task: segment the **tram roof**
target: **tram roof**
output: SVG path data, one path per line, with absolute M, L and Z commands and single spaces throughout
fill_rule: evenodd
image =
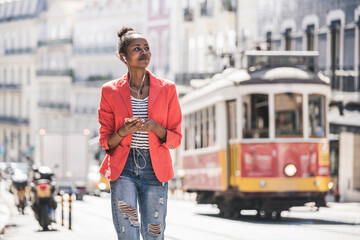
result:
M 311 84 L 321 84 L 328 85 L 331 80 L 320 72 L 316 73 L 311 71 L 295 67 L 274 67 L 272 68 L 267 68 L 254 71 L 249 71 L 245 69 L 228 68 L 221 73 L 216 74 L 212 78 L 204 79 L 194 79 L 189 82 L 193 88 L 190 92 L 183 97 L 181 101 L 186 101 L 215 91 L 226 87 L 244 85 L 267 84 L 292 84 L 296 83 Z

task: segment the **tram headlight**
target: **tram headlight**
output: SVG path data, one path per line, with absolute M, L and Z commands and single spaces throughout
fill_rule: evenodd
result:
M 293 164 L 287 164 L 284 169 L 284 171 L 285 175 L 289 177 L 293 177 L 297 172 L 297 169 L 295 165 Z
M 103 191 L 104 190 L 106 189 L 106 184 L 104 183 L 99 183 L 98 186 L 99 189 Z

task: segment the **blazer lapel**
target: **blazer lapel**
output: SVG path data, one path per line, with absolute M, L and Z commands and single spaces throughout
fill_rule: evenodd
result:
M 128 116 L 133 116 L 132 110 L 131 99 L 129 89 L 128 80 L 127 82 L 128 76 L 128 74 L 124 75 L 119 81 L 118 85 L 119 91 L 118 91 L 122 100 L 123 100 L 124 104 L 126 107 L 128 112 Z
M 150 87 L 149 92 L 148 111 L 148 117 L 152 119 L 152 115 L 156 110 L 155 104 L 158 96 L 160 92 L 161 88 L 161 86 L 158 79 L 154 76 L 150 73 L 152 72 L 147 71 L 150 77 Z

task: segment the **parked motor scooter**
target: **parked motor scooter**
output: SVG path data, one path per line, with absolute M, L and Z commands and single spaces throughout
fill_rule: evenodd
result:
M 27 192 L 26 192 L 28 184 L 28 175 L 22 172 L 16 172 L 12 177 L 12 190 L 14 194 L 15 202 L 16 207 L 17 207 L 19 212 L 20 212 L 25 215 L 25 208 L 27 204 Z
M 52 170 L 46 166 L 42 166 L 38 168 L 33 168 L 34 175 L 31 183 L 30 183 L 32 194 L 32 208 L 35 214 L 35 216 L 43 230 L 46 231 L 53 221 L 55 223 L 55 209 L 57 208 L 57 204 L 54 197 L 55 188 L 56 184 L 53 178 L 54 175 Z

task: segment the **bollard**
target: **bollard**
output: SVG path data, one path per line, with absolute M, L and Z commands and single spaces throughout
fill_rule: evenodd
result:
M 61 199 L 61 225 L 64 226 L 64 205 L 63 192 L 60 193 Z
M 72 218 L 71 214 L 72 208 L 71 203 L 72 205 L 72 200 L 71 193 L 69 193 L 69 230 L 71 230 L 71 218 Z

